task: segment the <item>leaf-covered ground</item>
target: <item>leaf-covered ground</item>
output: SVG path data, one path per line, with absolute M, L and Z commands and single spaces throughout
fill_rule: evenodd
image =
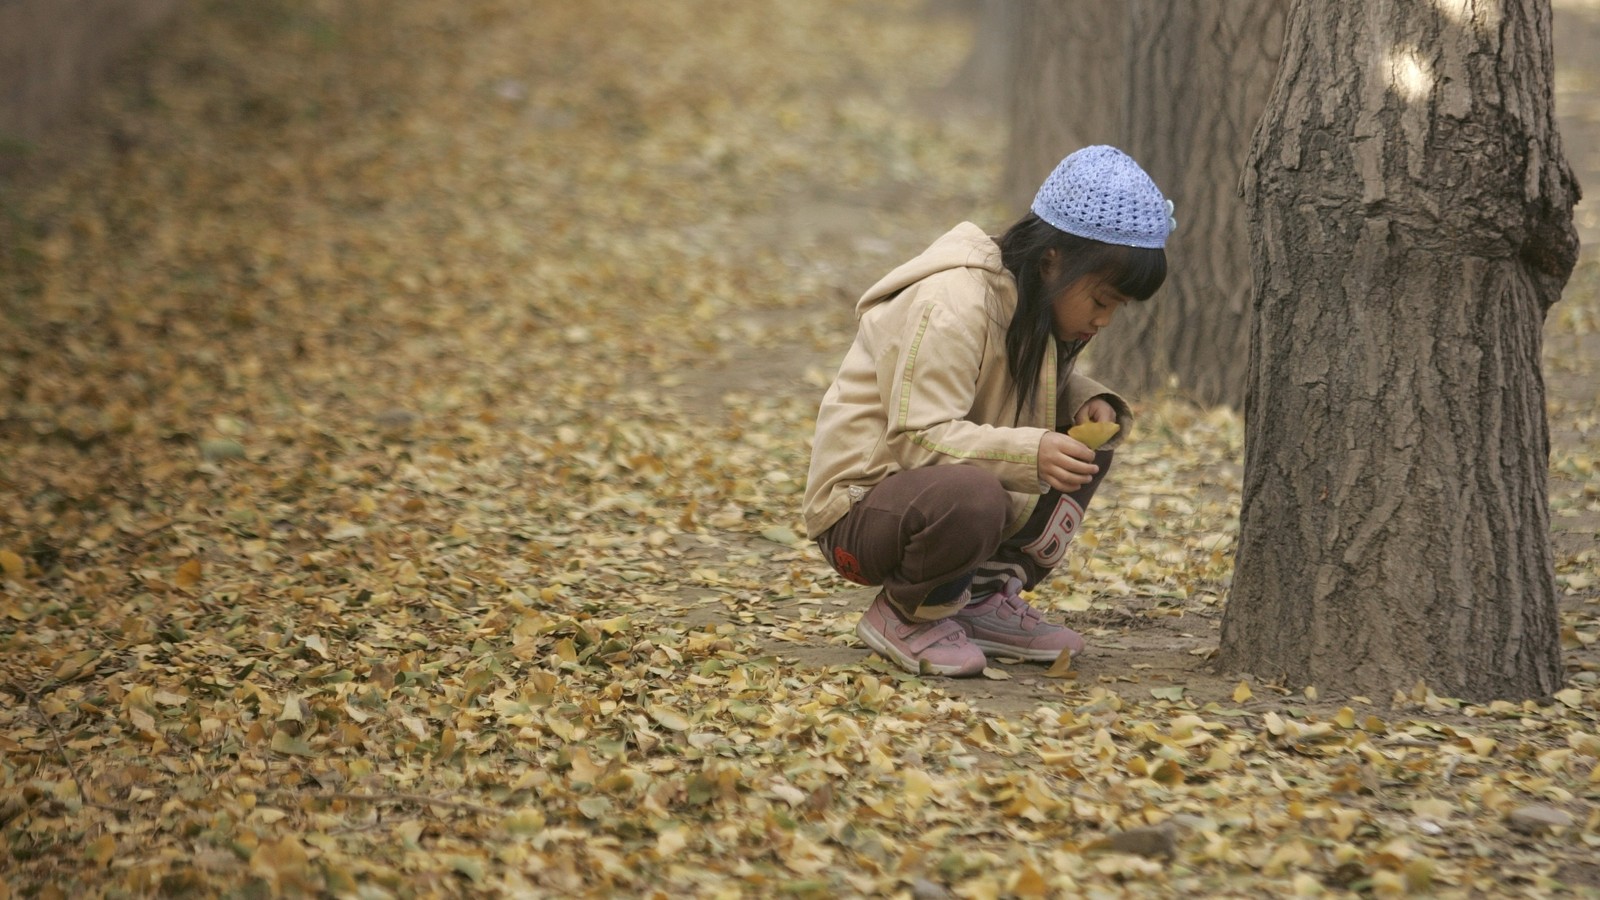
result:
M 53 173 L 6 188 L 0 262 L 0 897 L 150 894 L 801 896 L 1283 895 L 1340 892 L 1535 895 L 1600 887 L 1600 403 L 1600 266 L 1587 262 L 1548 325 L 1553 514 L 1570 681 L 1551 702 L 1465 706 L 1421 687 L 1389 697 L 1338 699 L 1207 670 L 1231 565 L 1242 427 L 1236 415 L 1153 398 L 1070 563 L 1035 599 L 1089 632 L 1094 648 L 1067 678 L 1003 662 L 978 681 L 921 680 L 884 667 L 850 633 L 864 600 L 798 539 L 797 505 L 815 400 L 850 336 L 850 299 L 880 272 L 960 218 L 1004 225 L 991 198 L 1003 136 L 996 120 L 938 99 L 971 39 L 966 21 L 926 14 L 920 2 L 262 0 L 195 3 L 55 153 Z M 1582 96 L 1594 73 L 1563 73 L 1569 95 Z

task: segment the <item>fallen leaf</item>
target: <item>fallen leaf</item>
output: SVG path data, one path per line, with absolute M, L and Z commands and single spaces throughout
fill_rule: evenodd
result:
M 1120 425 L 1115 422 L 1086 422 L 1072 426 L 1066 431 L 1067 435 L 1073 438 L 1092 450 L 1097 450 L 1120 431 Z
M 769 541 L 784 545 L 793 545 L 799 540 L 793 530 L 784 526 L 771 526 L 761 530 L 761 536 Z
M 0 550 L 0 570 L 6 577 L 19 582 L 24 579 L 26 572 L 26 565 L 22 558 L 12 550 Z
M 690 721 L 681 713 L 669 707 L 653 703 L 648 710 L 650 717 L 663 727 L 676 732 L 687 731 L 691 726 Z
M 1076 676 L 1073 667 L 1074 658 L 1070 649 L 1064 649 L 1044 673 L 1047 678 L 1072 678 Z
M 202 577 L 202 565 L 199 558 L 192 558 L 179 566 L 174 577 L 174 582 L 181 588 L 192 588 L 199 583 Z

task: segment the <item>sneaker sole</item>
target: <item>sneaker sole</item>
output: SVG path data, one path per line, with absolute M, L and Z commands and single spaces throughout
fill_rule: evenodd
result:
M 884 636 L 869 626 L 864 616 L 856 628 L 856 635 L 874 651 L 904 670 L 914 674 L 921 674 L 925 671 L 923 662 L 900 651 Z M 926 662 L 926 671 L 932 674 L 961 677 L 975 675 L 982 671 L 982 666 L 972 670 L 959 666 L 936 664 Z
M 1037 662 L 1053 662 L 1058 659 L 1061 651 L 1044 650 L 1032 648 L 1026 649 L 1011 645 L 974 638 L 969 635 L 970 642 L 984 651 L 986 655 L 991 654 L 995 656 Z

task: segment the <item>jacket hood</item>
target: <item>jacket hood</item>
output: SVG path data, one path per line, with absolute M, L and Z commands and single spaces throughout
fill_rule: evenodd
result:
M 971 222 L 963 222 L 939 238 L 918 256 L 906 262 L 887 274 L 861 297 L 856 306 L 856 316 L 860 316 L 873 306 L 890 299 L 909 286 L 939 272 L 961 268 L 974 268 L 996 273 L 1005 272 L 999 247 L 981 228 Z

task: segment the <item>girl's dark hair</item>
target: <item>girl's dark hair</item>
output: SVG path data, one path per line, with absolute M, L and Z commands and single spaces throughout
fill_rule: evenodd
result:
M 1045 354 L 1054 325 L 1053 297 L 1083 276 L 1098 275 L 1119 292 L 1140 301 L 1147 299 L 1164 283 L 1167 266 L 1163 248 L 1139 248 L 1105 243 L 1063 232 L 1030 212 L 1010 227 L 998 240 L 1003 263 L 1017 282 L 1018 304 L 1005 336 L 1007 363 L 1016 393 L 1017 417 L 1033 404 Z M 1062 345 L 1061 373 L 1063 378 L 1085 343 L 1073 340 Z M 1045 254 L 1054 248 L 1061 262 L 1047 284 L 1044 274 Z

